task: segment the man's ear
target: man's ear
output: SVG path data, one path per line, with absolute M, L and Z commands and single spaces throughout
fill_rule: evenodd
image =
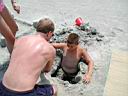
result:
M 54 35 L 53 34 L 53 32 L 51 31 L 49 31 L 50 36 Z
M 49 36 L 50 32 L 51 31 L 47 32 L 47 38 Z

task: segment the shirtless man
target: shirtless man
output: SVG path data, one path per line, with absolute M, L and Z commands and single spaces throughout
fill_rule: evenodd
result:
M 51 44 L 55 47 L 54 48 L 58 49 L 58 48 L 63 50 L 63 54 L 61 62 L 56 71 L 50 76 L 55 76 L 57 73 L 58 69 L 59 71 L 60 66 L 64 72 L 62 79 L 65 80 L 69 81 L 71 83 L 75 83 L 75 81 L 73 81 L 79 71 L 80 71 L 78 67 L 78 64 L 81 59 L 85 61 L 88 66 L 88 70 L 86 74 L 85 74 L 83 79 L 85 83 L 89 84 L 88 83 L 90 82 L 93 70 L 93 61 L 89 55 L 88 55 L 87 51 L 80 47 L 79 44 L 79 36 L 77 34 L 73 33 L 71 33 L 68 37 L 67 43 L 55 43 Z
M 52 21 L 50 19 L 46 18 L 45 19 L 41 19 L 38 23 L 37 28 L 36 27 L 37 34 L 33 35 L 24 36 L 16 40 L 13 51 L 11 57 L 10 63 L 8 68 L 4 75 L 2 82 L 0 84 L 0 96 L 41 96 L 42 93 L 42 96 L 56 96 L 56 90 L 54 86 L 50 85 L 36 85 L 36 83 L 42 71 L 43 72 L 49 72 L 51 69 L 55 56 L 56 53 L 54 47 L 49 43 L 48 42 L 53 35 L 54 29 L 54 25 Z

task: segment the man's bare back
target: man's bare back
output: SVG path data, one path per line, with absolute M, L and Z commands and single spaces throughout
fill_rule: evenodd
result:
M 36 35 L 26 36 L 21 38 L 17 40 L 14 46 L 14 49 L 12 53 L 11 60 L 9 66 L 9 67 L 6 72 L 3 79 L 3 84 L 8 88 L 17 91 L 24 91 L 33 89 L 37 80 L 38 79 L 41 72 L 42 71 L 46 72 L 50 70 L 52 68 L 49 68 L 45 65 L 48 63 L 49 59 L 53 59 L 55 56 L 55 50 L 45 39 L 40 36 L 43 34 L 39 33 Z
M 41 74 L 41 72 L 46 73 L 50 71 L 52 67 L 55 57 L 55 50 L 52 45 L 48 42 L 54 34 L 54 31 L 55 27 L 53 21 L 48 18 L 43 18 L 37 23 L 36 32 L 38 33 L 31 35 L 29 35 L 21 37 L 15 41 L 14 48 L 12 52 L 10 62 L 8 67 L 3 77 L 2 83 L 1 81 L 0 84 L 0 96 L 38 96 L 42 95 L 51 96 L 57 96 L 57 89 L 55 85 L 53 84 L 45 85 L 47 84 L 39 85 L 37 83 L 38 79 Z

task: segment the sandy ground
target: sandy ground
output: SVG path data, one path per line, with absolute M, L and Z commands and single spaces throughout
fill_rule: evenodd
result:
M 104 88 L 106 80 L 110 62 L 111 56 L 111 49 L 119 49 L 128 51 L 128 6 L 128 1 L 126 0 L 74 0 L 49 0 L 51 1 L 45 0 L 18 0 L 18 2 L 21 6 L 21 13 L 18 15 L 13 11 L 11 5 L 10 0 L 4 0 L 6 4 L 12 13 L 13 13 L 16 20 L 19 26 L 19 32 L 17 33 L 17 37 L 19 37 L 23 35 L 32 34 L 36 31 L 35 30 L 32 26 L 33 22 L 39 19 L 40 18 L 47 16 L 53 20 L 56 24 L 56 28 L 55 33 L 62 32 L 62 28 L 66 28 L 72 27 L 73 30 L 72 32 L 75 32 L 79 34 L 81 38 L 81 42 L 80 43 L 82 47 L 87 49 L 90 55 L 93 59 L 95 63 L 95 66 L 92 81 L 89 85 L 86 85 L 81 82 L 77 84 L 73 85 L 66 82 L 61 81 L 59 78 L 53 78 L 52 81 L 58 85 L 59 89 L 63 88 L 63 90 L 59 90 L 59 96 L 103 96 Z M 77 17 L 81 17 L 86 21 L 84 22 L 89 22 L 90 26 L 96 28 L 100 35 L 105 36 L 101 38 L 99 35 L 94 35 L 88 36 L 86 32 L 79 30 L 77 30 L 74 26 L 73 28 L 74 22 Z M 9 56 L 8 52 L 6 48 L 1 48 L 0 46 L 0 63 L 3 67 L 0 67 L 0 79 L 2 79 L 2 77 L 6 69 L 4 65 L 6 65 L 7 61 L 9 61 Z M 63 41 L 65 37 L 70 33 L 66 32 L 65 34 L 58 34 L 60 35 L 53 38 L 54 39 L 62 41 Z M 82 77 L 82 72 L 86 70 L 86 66 L 84 66 L 81 62 L 81 70 L 80 74 Z M 55 65 L 54 63 L 53 70 L 55 67 L 57 61 L 58 63 L 58 58 L 56 58 Z
M 112 52 L 111 60 L 108 74 L 106 83 L 105 85 L 104 96 L 128 96 L 128 84 L 127 79 L 128 81 L 128 75 L 127 77 L 128 73 L 128 51 L 113 49 Z

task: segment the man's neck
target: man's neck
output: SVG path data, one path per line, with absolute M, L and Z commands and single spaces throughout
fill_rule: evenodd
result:
M 76 52 L 78 47 L 78 45 L 76 48 L 72 49 L 67 49 L 71 52 Z
M 47 41 L 49 41 L 47 37 L 47 34 L 39 32 L 37 32 L 37 35 L 41 36 L 43 38 Z

